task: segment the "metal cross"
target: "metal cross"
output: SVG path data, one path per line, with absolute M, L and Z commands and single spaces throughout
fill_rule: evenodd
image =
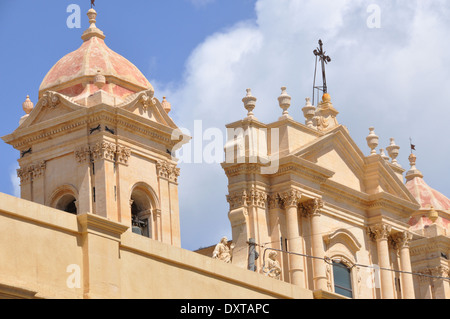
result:
M 325 72 L 325 64 L 328 64 L 326 63 L 331 62 L 331 58 L 330 57 L 325 55 L 326 52 L 323 49 L 323 44 L 322 40 L 319 39 L 318 44 L 319 42 L 319 48 L 318 48 L 315 50 L 313 52 L 315 56 L 320 58 L 321 63 L 322 67 L 323 87 L 323 92 L 326 93 L 327 93 L 326 77 Z
M 95 7 L 95 0 L 91 0 L 91 7 L 92 9 L 94 5 Z

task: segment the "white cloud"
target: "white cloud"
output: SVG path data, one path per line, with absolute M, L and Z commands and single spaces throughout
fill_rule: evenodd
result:
M 246 113 L 241 101 L 248 86 L 258 99 L 254 114 L 263 122 L 273 122 L 282 114 L 277 102 L 281 86 L 285 86 L 292 97 L 291 115 L 298 121 L 304 121 L 301 111 L 305 97 L 311 97 L 314 65 L 313 51 L 320 37 L 333 61 L 327 66 L 328 86 L 334 105 L 340 112 L 338 120 L 349 128 L 351 134 L 364 153 L 368 153 L 365 138 L 369 132 L 368 127 L 375 126 L 375 131 L 380 137 L 380 148 L 387 146 L 392 136 L 402 148 L 398 159 L 404 168 L 408 169 L 409 137 L 412 136 L 417 147 L 418 165 L 429 184 L 449 196 L 450 182 L 440 176 L 449 176 L 450 146 L 444 138 L 447 134 L 447 123 L 450 113 L 447 103 L 450 97 L 450 72 L 448 66 L 450 62 L 450 41 L 447 35 L 450 25 L 448 18 L 450 3 L 444 1 L 406 0 L 383 0 L 375 1 L 381 8 L 381 29 L 367 28 L 367 7 L 374 1 L 318 0 L 258 0 L 256 5 L 257 19 L 252 23 L 241 23 L 223 32 L 211 35 L 193 51 L 186 65 L 186 73 L 183 83 L 178 89 L 164 88 L 172 104 L 172 114 L 176 123 L 191 130 L 194 120 L 202 119 L 204 128 L 217 127 L 225 130 L 225 124 L 244 118 Z M 228 206 L 225 200 L 227 180 L 221 166 L 182 164 L 182 172 L 187 178 L 180 178 L 180 194 L 182 245 L 194 250 L 196 243 L 213 244 L 223 235 L 229 235 L 230 225 L 227 216 Z

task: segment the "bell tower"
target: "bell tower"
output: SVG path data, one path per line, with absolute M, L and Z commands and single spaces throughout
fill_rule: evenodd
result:
M 155 96 L 153 87 L 139 70 L 129 61 L 106 46 L 104 33 L 96 26 L 96 11 L 91 8 L 88 12 L 90 26 L 82 35 L 83 42 L 79 48 L 63 57 L 52 67 L 43 80 L 39 89 L 38 100 L 34 106 L 28 96 L 22 106 L 26 114 L 20 120 L 18 128 L 2 139 L 20 152 L 18 175 L 20 179 L 21 198 L 76 214 L 95 214 L 128 225 L 135 232 L 172 245 L 180 246 L 178 191 L 177 179 L 180 173 L 173 155 L 175 146 L 180 146 L 185 139 L 169 115 L 172 106 L 165 98 L 160 102 Z

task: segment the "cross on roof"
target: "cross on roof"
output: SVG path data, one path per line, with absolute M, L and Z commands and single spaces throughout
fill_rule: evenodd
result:
M 323 88 L 323 92 L 326 93 L 327 93 L 326 75 L 325 72 L 325 64 L 328 64 L 326 63 L 331 62 L 331 58 L 328 56 L 324 54 L 326 53 L 323 49 L 323 43 L 321 39 L 320 38 L 318 42 L 319 44 L 319 48 L 315 49 L 313 52 L 316 57 L 319 57 L 321 62 L 322 68 Z

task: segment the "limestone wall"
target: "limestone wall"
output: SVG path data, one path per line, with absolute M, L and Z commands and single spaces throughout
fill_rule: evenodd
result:
M 73 215 L 28 201 L 0 193 L 0 297 L 39 298 L 217 298 L 313 298 L 313 292 L 207 257 L 135 234 L 126 226 L 92 214 Z

